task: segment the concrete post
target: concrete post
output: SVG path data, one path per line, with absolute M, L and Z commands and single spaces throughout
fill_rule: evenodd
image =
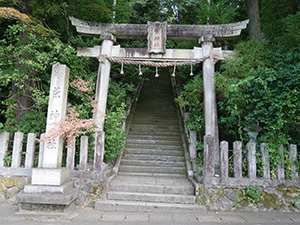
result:
M 190 131 L 190 137 L 189 150 L 190 158 L 193 159 L 197 158 L 197 152 L 196 147 L 197 135 L 196 131 Z
M 32 168 L 34 164 L 35 145 L 36 135 L 35 133 L 29 133 L 27 139 L 26 153 L 25 164 L 25 168 Z
M 58 122 L 65 118 L 66 113 L 67 97 L 68 92 L 69 72 L 69 68 L 65 65 L 53 65 L 52 70 L 50 90 L 50 97 L 48 105 L 48 110 L 46 130 L 46 136 L 48 135 L 50 130 L 54 127 L 53 123 Z M 43 168 L 61 168 L 62 157 L 63 141 L 62 137 L 58 137 L 53 140 L 45 144 L 43 162 Z
M 224 141 L 222 141 L 221 144 L 221 177 L 228 178 L 228 147 L 229 149 L 228 145 L 228 142 Z
M 250 142 L 247 144 L 248 156 L 248 177 L 251 179 L 256 179 L 256 173 L 257 169 L 256 162 L 256 143 L 254 142 Z
M 105 132 L 101 131 L 97 131 L 95 135 L 95 144 L 94 161 L 94 170 L 97 171 L 101 171 L 104 157 L 104 148 Z
M 214 152 L 212 148 L 214 144 L 213 145 L 214 139 L 214 137 L 208 135 L 204 137 L 204 177 L 213 177 L 215 174 L 213 162 L 214 160 Z
M 98 110 L 94 113 L 93 117 L 97 122 L 98 126 L 100 129 L 100 131 L 103 131 L 106 108 L 107 98 L 109 83 L 111 64 L 105 57 L 101 57 L 101 59 L 99 58 L 100 63 L 99 65 L 97 81 L 96 88 L 96 92 L 95 101 L 96 99 Z M 115 38 L 112 34 L 104 34 L 106 35 L 101 35 L 101 38 L 104 39 L 102 43 L 101 50 L 101 56 L 111 56 L 112 49 Z
M 278 180 L 284 180 L 285 178 L 284 163 L 283 161 L 281 162 L 277 165 Z M 284 157 L 283 147 L 282 143 L 279 148 L 280 154 L 281 155 L 283 155 Z
M 39 150 L 38 163 L 38 168 L 42 168 L 44 155 L 45 144 L 44 142 L 40 142 L 39 146 Z M 45 137 L 45 135 L 47 134 L 43 133 L 40 135 L 40 139 L 46 138 Z
M 260 146 L 261 150 L 263 163 L 264 167 L 263 176 L 264 179 L 270 179 L 270 167 L 269 154 L 267 150 L 268 148 L 268 144 L 264 143 L 263 142 Z
M 100 131 L 95 134 L 95 144 L 94 142 L 95 149 L 94 156 L 95 154 L 94 165 L 94 169 L 100 171 L 102 167 L 103 160 L 104 154 L 104 145 L 105 133 L 103 132 L 106 109 L 108 91 L 110 74 L 111 64 L 104 56 L 111 56 L 113 44 L 116 40 L 114 36 L 110 33 L 100 35 L 103 40 L 101 47 L 101 54 L 99 57 L 99 63 L 100 61 L 98 72 L 96 88 L 96 94 L 95 99 L 97 103 L 97 109 L 93 116 L 97 123 Z
M 203 77 L 204 97 L 205 119 L 205 135 L 209 135 L 214 137 L 214 166 L 217 174 L 220 170 L 220 164 L 219 141 L 218 127 L 217 114 L 217 109 L 216 102 L 215 87 L 214 80 L 215 70 L 214 65 L 215 63 L 213 57 L 211 57 L 213 49 L 213 43 L 215 39 L 211 34 L 206 36 L 202 36 L 199 40 L 200 43 L 202 43 L 202 48 L 204 60 L 203 63 Z
M 0 167 L 4 167 L 5 165 L 4 157 L 5 157 L 8 147 L 9 135 L 9 133 L 8 132 L 4 132 L 0 134 Z
M 233 144 L 234 161 L 234 177 L 237 178 L 242 178 L 242 143 L 239 141 L 235 141 Z
M 297 145 L 292 144 L 290 145 L 289 146 L 289 152 L 290 158 L 293 163 L 292 170 L 292 179 L 294 180 L 298 180 L 299 175 L 297 171 L 296 172 L 297 166 L 295 163 L 295 162 L 297 159 Z
M 67 149 L 67 156 L 66 167 L 69 168 L 70 171 L 74 170 L 75 159 L 76 145 L 76 139 L 73 140 L 75 141 L 71 140 L 69 145 Z
M 14 136 L 13 149 L 12 156 L 12 160 L 11 167 L 14 168 L 19 168 L 20 166 L 21 160 L 21 156 L 23 141 L 24 133 L 20 132 L 15 132 Z
M 80 140 L 80 159 L 79 170 L 81 170 L 85 171 L 87 168 L 88 152 L 88 137 L 86 136 L 82 136 Z

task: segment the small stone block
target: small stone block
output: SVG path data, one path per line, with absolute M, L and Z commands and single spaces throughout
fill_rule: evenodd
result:
M 32 170 L 32 185 L 57 185 L 61 185 L 68 181 L 69 179 L 69 172 L 68 168 L 51 169 L 45 168 L 37 168 Z
M 31 214 L 36 215 L 64 215 L 75 209 L 75 205 L 73 201 L 72 203 L 68 205 L 64 205 L 42 204 L 20 204 L 19 206 L 19 210 L 18 214 L 22 214 L 31 215 Z
M 67 193 L 65 192 L 73 187 L 73 182 L 71 181 L 68 182 L 62 185 L 58 186 L 54 186 L 38 185 L 26 185 L 24 188 L 24 193 L 47 194 L 60 194 Z
M 73 188 L 67 192 L 63 194 L 30 194 L 22 193 L 17 195 L 17 199 L 19 203 L 23 204 L 42 205 L 46 204 L 47 205 L 68 205 L 74 201 L 77 197 L 79 192 L 77 189 Z

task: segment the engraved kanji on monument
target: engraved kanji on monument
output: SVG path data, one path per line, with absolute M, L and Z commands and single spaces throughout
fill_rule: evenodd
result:
M 161 53 L 164 54 L 166 50 L 166 40 L 167 26 L 167 22 L 148 22 L 148 53 L 153 53 L 157 54 Z
M 67 96 L 68 92 L 69 72 L 69 68 L 65 65 L 53 65 L 52 69 L 50 89 L 50 97 L 48 105 L 48 109 L 46 131 L 46 137 L 52 129 L 56 129 L 57 123 L 64 119 L 66 114 Z M 60 168 L 61 166 L 62 157 L 63 141 L 62 137 L 57 137 L 53 140 L 45 143 L 44 155 L 43 160 L 43 168 Z

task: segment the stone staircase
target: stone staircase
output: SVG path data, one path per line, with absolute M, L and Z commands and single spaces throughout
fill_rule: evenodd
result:
M 206 207 L 195 205 L 195 189 L 187 178 L 186 166 L 180 133 L 180 129 L 171 86 L 169 75 L 167 71 L 163 71 L 160 78 L 149 77 L 149 80 L 143 88 L 135 111 L 130 129 L 127 138 L 126 146 L 119 170 L 119 175 L 110 183 L 106 200 L 100 200 L 96 202 L 95 209 L 105 211 L 172 212 L 176 211 L 181 212 L 204 212 Z

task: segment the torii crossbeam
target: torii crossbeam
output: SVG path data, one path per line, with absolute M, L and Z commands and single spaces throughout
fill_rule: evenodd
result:
M 219 171 L 220 163 L 217 112 L 214 79 L 215 69 L 214 64 L 219 60 L 224 60 L 226 57 L 234 55 L 232 51 L 225 51 L 220 48 L 213 48 L 213 43 L 217 40 L 226 40 L 235 38 L 239 36 L 242 29 L 246 28 L 249 20 L 236 23 L 217 25 L 167 25 L 167 22 L 162 23 L 134 24 L 115 24 L 93 23 L 81 20 L 71 17 L 72 25 L 76 26 L 77 31 L 82 34 L 88 36 L 100 36 L 103 40 L 101 47 L 96 45 L 94 48 L 79 48 L 77 52 L 77 56 L 97 57 L 100 62 L 97 81 L 96 96 L 98 107 L 103 114 L 105 114 L 111 63 L 112 59 L 127 60 L 171 61 L 179 61 L 184 62 L 188 61 L 192 64 L 203 62 L 204 105 L 205 109 L 205 136 L 209 138 L 209 143 L 205 143 L 205 149 L 206 176 L 214 176 L 215 172 Z M 195 46 L 193 50 L 176 49 L 165 49 L 165 39 L 174 40 L 198 40 L 201 44 L 201 48 Z M 119 46 L 112 46 L 116 39 L 144 39 L 148 38 L 148 49 L 130 48 L 122 48 Z M 104 117 L 98 117 L 94 114 L 94 118 L 98 120 L 100 129 L 103 130 L 104 121 Z

